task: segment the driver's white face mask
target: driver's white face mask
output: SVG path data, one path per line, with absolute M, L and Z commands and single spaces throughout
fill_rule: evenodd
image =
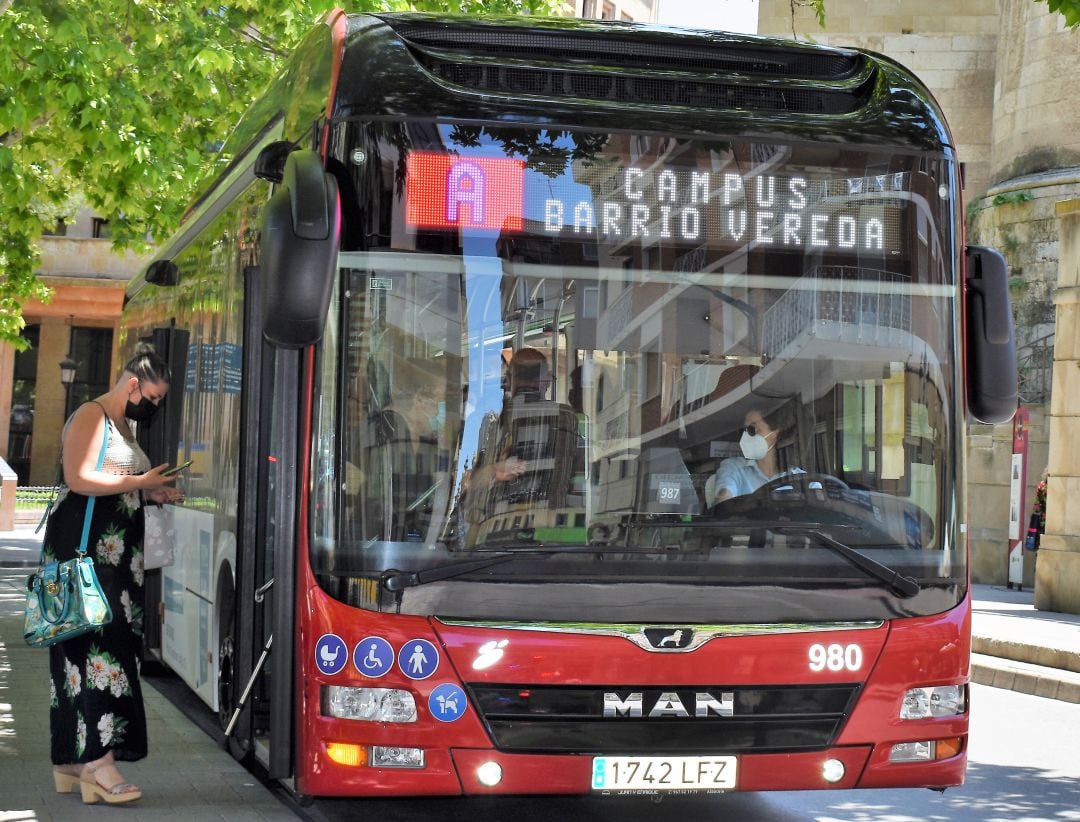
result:
M 769 447 L 766 436 L 760 434 L 750 435 L 745 429 L 740 439 L 740 447 L 744 457 L 750 460 L 760 460 L 768 453 Z

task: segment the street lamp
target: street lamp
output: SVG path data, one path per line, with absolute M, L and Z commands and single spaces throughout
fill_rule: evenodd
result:
M 76 378 L 77 364 L 70 356 L 70 354 L 59 362 L 60 372 L 60 380 L 64 388 L 65 396 L 64 413 L 66 418 L 71 412 L 71 387 Z
M 65 389 L 70 389 L 70 387 L 75 380 L 77 368 L 77 363 L 68 356 L 59 362 L 60 372 L 60 380 Z

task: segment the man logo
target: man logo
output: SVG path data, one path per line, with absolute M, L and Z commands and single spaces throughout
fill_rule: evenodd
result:
M 642 630 L 651 647 L 657 650 L 680 650 L 685 649 L 692 643 L 694 636 L 694 630 L 687 628 L 679 628 L 671 627 L 667 628 L 655 627 Z
M 734 692 L 722 692 L 717 695 L 699 691 L 692 694 L 686 694 L 686 700 L 676 692 L 665 692 L 655 695 L 644 692 L 630 692 L 625 698 L 616 692 L 605 692 L 603 696 L 603 718 L 688 718 L 692 716 L 697 718 L 720 717 L 732 717 L 734 713 Z

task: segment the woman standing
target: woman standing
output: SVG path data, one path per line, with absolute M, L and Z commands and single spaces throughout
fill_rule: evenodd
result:
M 115 763 L 142 759 L 147 753 L 146 724 L 139 679 L 143 607 L 143 501 L 177 502 L 181 492 L 166 485 L 175 479 L 161 475 L 168 465 L 151 468 L 128 423 L 150 421 L 168 390 L 170 379 L 168 365 L 147 346 L 137 352 L 111 390 L 77 409 L 65 428 L 62 444 L 63 481 L 44 536 L 45 561 L 74 559 L 81 540 L 88 498 L 95 497 L 87 548 L 113 613 L 113 620 L 101 629 L 50 647 L 51 753 L 56 791 L 63 793 L 79 788 L 84 802 L 125 803 L 141 798 L 141 790 L 125 781 Z M 105 451 L 102 469 L 96 468 L 104 441 Z

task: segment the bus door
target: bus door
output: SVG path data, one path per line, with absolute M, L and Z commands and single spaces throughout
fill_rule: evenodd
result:
M 297 481 L 298 474 L 297 439 L 301 351 L 267 348 L 270 380 L 264 383 L 266 434 L 264 453 L 266 484 L 260 514 L 264 538 L 259 542 L 258 549 L 262 554 L 261 590 L 265 591 L 260 637 L 263 649 L 272 648 L 263 670 L 267 725 L 255 737 L 255 754 L 265 767 L 270 778 L 285 779 L 294 774 L 292 758 L 294 717 L 295 552 Z
M 293 705 L 294 560 L 295 538 L 299 351 L 272 348 L 262 337 L 259 268 L 251 267 L 245 273 L 245 348 L 240 495 L 241 544 L 238 550 L 236 628 L 236 664 L 231 689 L 232 705 L 243 705 L 230 745 L 234 756 L 240 757 L 249 752 L 265 767 L 270 778 L 285 779 L 292 775 Z

